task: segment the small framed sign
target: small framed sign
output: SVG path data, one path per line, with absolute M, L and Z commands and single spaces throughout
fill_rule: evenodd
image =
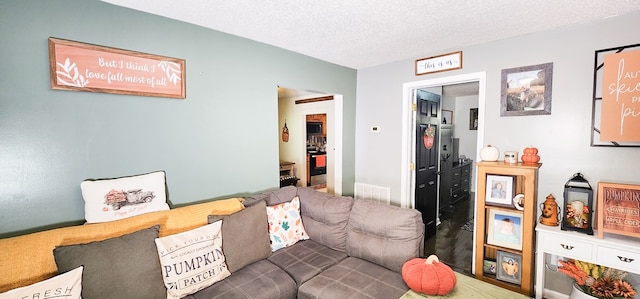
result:
M 600 182 L 598 185 L 597 208 L 597 226 L 598 238 L 602 239 L 605 232 L 633 237 L 640 238 L 640 185 L 622 184 L 614 183 Z
M 440 72 L 462 68 L 462 51 L 454 52 L 425 58 L 419 59 L 415 61 L 415 76 L 422 75 Z

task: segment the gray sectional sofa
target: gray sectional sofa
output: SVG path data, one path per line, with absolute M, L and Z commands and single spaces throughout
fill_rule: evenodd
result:
M 390 298 L 399 298 L 409 289 L 402 279 L 401 272 L 402 265 L 409 259 L 420 256 L 423 250 L 424 226 L 420 213 L 415 210 L 396 207 L 348 197 L 334 196 L 311 189 L 288 186 L 275 191 L 260 194 L 246 198 L 246 209 L 228 216 L 209 216 L 209 223 L 223 219 L 222 234 L 233 238 L 223 237 L 223 248 L 231 276 L 186 298 L 200 299 L 223 298 Z M 269 243 L 265 207 L 292 200 L 296 195 L 300 198 L 302 222 L 310 239 L 301 241 L 272 253 Z

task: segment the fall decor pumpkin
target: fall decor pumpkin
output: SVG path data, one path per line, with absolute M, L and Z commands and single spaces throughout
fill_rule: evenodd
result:
M 528 146 L 530 147 L 526 147 L 523 151 L 523 154 L 521 158 L 522 162 L 526 164 L 533 164 L 537 163 L 541 160 L 540 159 L 539 155 L 537 155 L 538 151 L 538 149 L 532 146 Z
M 415 292 L 435 296 L 435 295 L 442 296 L 446 295 L 452 291 L 456 283 L 456 277 L 452 269 L 445 264 L 440 262 L 437 256 L 431 254 L 427 259 L 419 258 L 415 258 L 405 262 L 402 268 L 402 276 L 406 284 Z
M 484 161 L 497 161 L 499 156 L 499 149 L 490 145 L 486 145 L 488 146 L 482 148 L 480 152 L 480 158 Z

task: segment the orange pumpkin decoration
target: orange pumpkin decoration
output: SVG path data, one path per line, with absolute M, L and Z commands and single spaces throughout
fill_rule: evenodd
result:
M 431 254 L 427 259 L 415 258 L 405 262 L 402 268 L 402 276 L 406 284 L 415 292 L 433 296 L 437 295 L 442 296 L 446 295 L 452 291 L 456 283 L 456 277 L 452 269 L 445 264 L 440 262 L 437 256 Z
M 539 162 L 540 160 L 540 156 L 536 154 L 538 153 L 538 149 L 534 147 L 530 146 L 523 150 L 523 154 L 521 158 L 522 162 L 526 164 L 534 164 Z

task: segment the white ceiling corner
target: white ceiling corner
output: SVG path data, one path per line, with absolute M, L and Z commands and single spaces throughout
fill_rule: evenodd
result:
M 521 0 L 470 1 L 430 0 L 399 0 L 377 1 L 353 0 L 349 1 L 337 0 L 310 1 L 288 0 L 253 1 L 247 0 L 227 1 L 211 0 L 102 0 L 109 3 L 198 25 L 285 49 L 356 70 L 392 62 L 442 54 L 474 45 L 574 24 L 584 23 L 640 10 L 640 0 L 548 0 L 527 1 Z

